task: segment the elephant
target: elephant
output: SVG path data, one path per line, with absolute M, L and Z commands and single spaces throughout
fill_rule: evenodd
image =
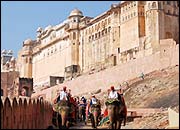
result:
M 121 117 L 122 113 L 123 109 L 124 109 L 124 105 L 118 100 L 114 99 L 110 99 L 106 101 L 106 103 L 108 110 L 108 115 L 110 123 L 109 125 L 109 129 L 119 129 L 121 128 L 121 124 L 123 120 L 122 115 Z
M 101 107 L 98 103 L 98 105 L 92 105 L 91 108 L 91 112 L 90 117 L 92 125 L 93 128 L 97 128 L 99 122 L 99 118 L 101 113 Z
M 79 105 L 79 117 L 80 121 L 85 121 L 86 115 L 85 111 L 86 107 L 84 104 L 83 105 Z
M 70 117 L 68 117 L 70 112 L 70 108 L 69 103 L 68 101 L 61 100 L 63 101 L 61 101 L 58 103 L 54 105 L 54 108 L 57 113 L 58 111 L 58 124 L 59 128 L 68 128 L 69 127 L 69 123 L 68 119 Z

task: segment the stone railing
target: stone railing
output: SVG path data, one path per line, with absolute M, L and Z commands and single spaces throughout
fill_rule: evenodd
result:
M 15 98 L 11 99 L 7 97 L 1 97 L 1 129 L 45 129 L 49 126 L 51 125 L 52 119 L 52 107 L 50 103 L 46 101 L 37 99 L 26 98 L 20 97 L 22 98 Z

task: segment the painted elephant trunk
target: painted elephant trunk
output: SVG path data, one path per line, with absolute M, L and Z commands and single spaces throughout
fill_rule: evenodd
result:
M 92 113 L 91 120 L 92 126 L 93 128 L 97 128 L 98 124 L 98 119 L 100 115 L 101 111 L 100 110 L 100 106 L 92 106 L 91 110 L 92 108 Z

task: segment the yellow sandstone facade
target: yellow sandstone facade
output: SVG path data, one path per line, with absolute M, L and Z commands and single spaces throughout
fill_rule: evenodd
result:
M 34 40 L 28 39 L 24 41 L 23 46 L 18 55 L 18 61 L 20 73 L 20 77 L 33 78 L 34 83 L 34 87 L 46 85 L 51 86 L 61 83 L 65 80 L 72 79 L 80 75 L 91 73 L 95 70 L 101 71 L 100 70 L 127 62 L 132 59 L 148 56 L 160 50 L 160 41 L 164 39 L 174 39 L 178 45 L 179 43 L 179 3 L 176 1 L 128 1 L 117 4 L 114 4 L 105 12 L 94 18 L 82 15 L 84 13 L 77 9 L 73 10 L 65 21 L 58 25 L 54 26 L 49 26 L 44 29 L 39 27 L 37 30 L 37 39 Z

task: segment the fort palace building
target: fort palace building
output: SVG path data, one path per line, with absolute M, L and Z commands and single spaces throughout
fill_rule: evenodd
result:
M 105 12 L 94 18 L 88 16 L 84 16 L 82 11 L 76 9 L 72 10 L 65 21 L 57 25 L 53 26 L 50 25 L 43 29 L 40 26 L 37 30 L 37 38 L 34 40 L 28 39 L 24 41 L 22 49 L 19 51 L 17 60 L 20 77 L 29 78 L 33 78 L 33 84 L 35 88 L 44 85 L 52 86 L 64 82 L 64 81 L 73 79 L 80 75 L 93 73 L 93 71 L 100 71 L 107 68 L 128 62 L 133 59 L 136 59 L 150 55 L 160 51 L 161 42 L 165 39 L 173 39 L 177 45 L 179 42 L 179 3 L 176 1 L 125 1 L 118 4 L 112 4 L 110 8 Z

